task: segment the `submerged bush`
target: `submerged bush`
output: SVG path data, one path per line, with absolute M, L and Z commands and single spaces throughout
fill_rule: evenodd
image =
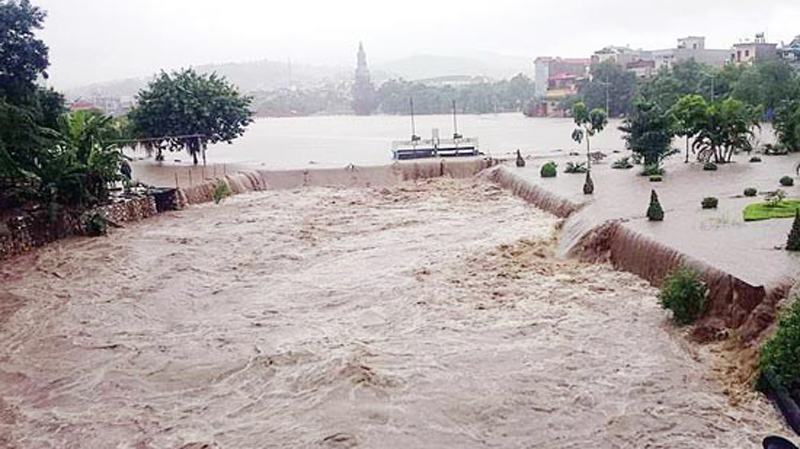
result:
M 220 204 L 226 197 L 230 195 L 230 191 L 227 183 L 223 181 L 219 181 L 215 186 L 212 192 L 212 198 L 215 204 Z
M 762 162 L 762 159 L 758 156 L 754 156 L 750 158 L 749 162 L 752 163 L 758 163 Z
M 700 278 L 699 273 L 695 270 L 683 266 L 668 274 L 659 290 L 658 297 L 662 307 L 673 312 L 673 321 L 680 326 L 691 324 L 706 311 L 706 302 L 707 288 Z
M 706 162 L 703 167 L 703 170 L 706 171 L 714 171 L 718 170 L 718 166 L 715 163 L 711 162 Z
M 744 190 L 744 195 L 747 197 L 754 197 L 756 196 L 758 192 L 756 188 L 749 187 Z
M 657 165 L 647 165 L 641 173 L 642 176 L 663 176 L 665 172 L 664 169 Z
M 703 209 L 716 209 L 718 206 L 718 198 L 714 197 L 707 197 L 702 200 L 701 204 Z
M 578 163 L 568 162 L 565 169 L 565 173 L 572 174 L 578 174 L 587 173 L 586 163 Z
M 664 213 L 657 195 L 656 191 L 652 189 L 651 194 L 651 198 L 649 207 L 647 211 L 647 216 L 650 221 L 663 221 Z
M 782 186 L 789 187 L 794 185 L 794 179 L 789 176 L 785 176 L 780 179 L 780 183 Z
M 557 165 L 554 161 L 550 161 L 542 166 L 540 174 L 544 178 L 552 178 L 557 176 Z
M 98 237 L 102 236 L 107 235 L 107 220 L 102 214 L 98 213 L 92 213 L 85 216 L 84 221 L 84 229 L 87 236 L 94 237 Z
M 659 175 L 657 176 L 651 176 L 649 179 L 650 182 L 661 182 L 663 181 L 663 177 Z
M 612 164 L 612 168 L 615 169 L 629 169 L 633 168 L 633 164 L 630 161 L 630 157 L 624 157 L 619 159 Z
M 796 297 L 790 308 L 784 312 L 779 322 L 776 333 L 772 337 L 765 345 L 761 351 L 760 366 L 762 373 L 769 373 L 782 387 L 787 389 L 796 401 L 800 396 L 800 301 Z

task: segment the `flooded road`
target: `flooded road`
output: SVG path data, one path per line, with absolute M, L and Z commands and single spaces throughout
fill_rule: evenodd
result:
M 554 259 L 557 220 L 485 181 L 435 180 L 384 189 L 322 189 L 253 193 L 163 216 L 116 231 L 110 238 L 80 239 L 57 243 L 0 270 L 0 448 L 246 448 L 283 447 L 364 448 L 491 447 L 757 447 L 764 434 L 782 430 L 781 421 L 768 403 L 755 395 L 733 407 L 708 369 L 672 330 L 650 287 L 638 278 L 601 266 Z

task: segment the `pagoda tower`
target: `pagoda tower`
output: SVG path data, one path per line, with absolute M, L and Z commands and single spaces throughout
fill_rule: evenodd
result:
M 362 43 L 359 43 L 359 48 L 357 56 L 357 65 L 354 82 L 352 89 L 353 102 L 352 106 L 354 112 L 358 115 L 369 115 L 375 110 L 375 88 L 371 81 L 371 77 L 367 62 L 366 54 Z

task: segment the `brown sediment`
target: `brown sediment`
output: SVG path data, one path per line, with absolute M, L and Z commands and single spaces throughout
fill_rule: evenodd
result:
M 373 188 L 313 188 L 258 192 L 236 196 L 220 205 L 204 204 L 116 230 L 112 238 L 63 241 L 45 248 L 23 276 L 9 276 L 0 288 L 25 302 L 0 328 L 0 444 L 23 449 L 49 447 L 487 447 L 633 447 L 696 448 L 698 440 L 715 447 L 755 447 L 765 434 L 786 431 L 767 401 L 755 395 L 732 405 L 717 382 L 707 377 L 707 365 L 692 354 L 697 345 L 674 335 L 652 287 L 638 277 L 598 264 L 557 258 L 556 225 L 560 221 L 485 180 L 456 180 L 444 178 Z
M 291 170 L 272 171 L 242 169 L 236 173 L 216 177 L 193 186 L 180 189 L 186 204 L 198 204 L 212 201 L 212 193 L 216 185 L 220 182 L 226 183 L 233 194 L 239 194 L 251 191 L 276 190 L 285 190 L 306 187 L 378 187 L 396 185 L 405 181 L 421 180 L 439 177 L 464 178 L 470 177 L 497 164 L 497 160 L 486 158 L 472 158 L 459 160 L 439 160 L 403 162 L 382 166 L 351 166 L 333 169 Z

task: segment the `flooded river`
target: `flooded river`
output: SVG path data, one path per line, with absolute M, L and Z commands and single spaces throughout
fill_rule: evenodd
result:
M 222 204 L 194 207 L 117 230 L 110 238 L 78 239 L 52 244 L 34 255 L 0 267 L 0 448 L 263 448 L 270 447 L 375 448 L 570 447 L 755 448 L 766 433 L 783 430 L 779 417 L 766 401 L 754 395 L 732 406 L 710 369 L 672 329 L 650 286 L 630 274 L 554 258 L 556 219 L 485 181 L 435 180 L 383 189 L 310 189 L 241 195 Z

